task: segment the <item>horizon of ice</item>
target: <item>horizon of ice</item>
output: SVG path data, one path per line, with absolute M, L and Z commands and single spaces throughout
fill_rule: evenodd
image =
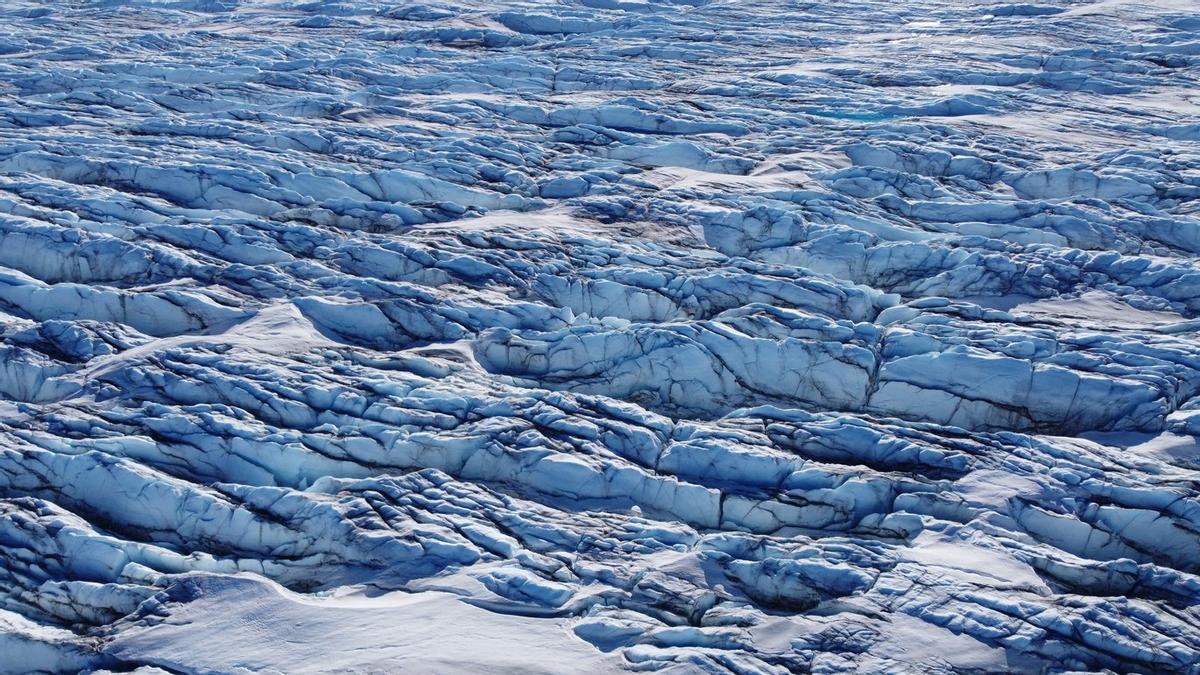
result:
M 257 0 L 9 1 L 0 11 L 0 673 L 450 672 L 895 673 L 1033 672 L 1200 673 L 1200 19 L 1188 0 L 988 2 L 621 0 L 393 2 Z

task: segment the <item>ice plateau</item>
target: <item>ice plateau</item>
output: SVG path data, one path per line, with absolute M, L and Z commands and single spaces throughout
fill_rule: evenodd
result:
M 601 673 L 629 671 L 684 673 L 1200 673 L 1200 6 L 1193 0 L 904 0 L 441 0 L 0 0 L 0 673 Z

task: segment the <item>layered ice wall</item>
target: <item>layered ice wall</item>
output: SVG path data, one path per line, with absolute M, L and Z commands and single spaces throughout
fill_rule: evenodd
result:
M 953 1 L 607 0 L 429 2 L 176 0 L 0 2 L 0 672 L 615 672 L 1200 672 L 1200 20 L 1191 1 L 1041 0 L 1035 5 Z

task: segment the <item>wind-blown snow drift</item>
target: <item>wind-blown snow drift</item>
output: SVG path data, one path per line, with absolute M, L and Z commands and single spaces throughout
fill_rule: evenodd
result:
M 0 4 L 0 672 L 290 672 L 796 672 L 1200 672 L 1200 24 L 1190 3 L 1052 0 L 1042 3 L 600 0 L 407 3 L 245 0 L 74 1 Z

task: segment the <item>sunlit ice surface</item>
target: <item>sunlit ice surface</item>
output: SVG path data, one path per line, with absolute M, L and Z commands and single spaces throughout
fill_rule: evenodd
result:
M 323 672 L 728 673 L 1197 672 L 1200 647 L 1200 23 L 1195 2 L 1087 2 L 580 0 L 557 2 L 291 2 L 260 0 L 0 2 L 0 672 L 279 673 Z

